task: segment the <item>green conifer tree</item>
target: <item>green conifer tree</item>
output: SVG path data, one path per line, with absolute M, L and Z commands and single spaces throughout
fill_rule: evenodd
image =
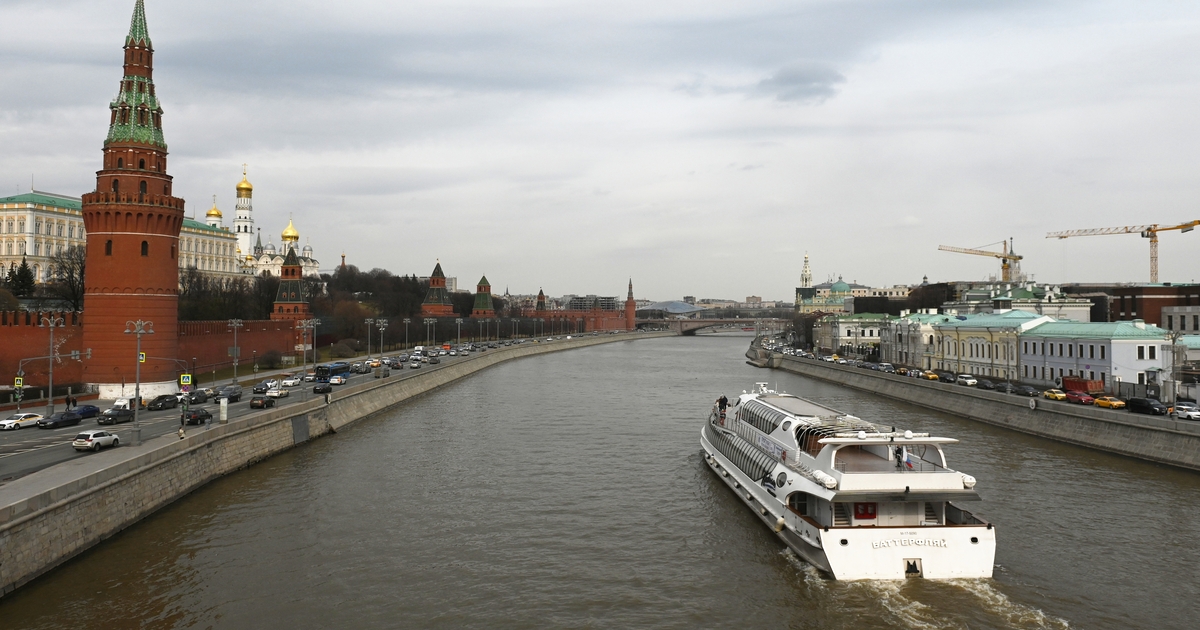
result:
M 18 297 L 30 297 L 34 294 L 35 288 L 35 280 L 33 272 L 26 260 L 23 256 L 21 265 L 16 270 L 10 283 L 10 289 L 13 294 Z

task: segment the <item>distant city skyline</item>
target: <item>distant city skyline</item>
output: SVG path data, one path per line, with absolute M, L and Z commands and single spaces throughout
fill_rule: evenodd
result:
M 1041 282 L 1146 282 L 1149 244 L 1135 234 L 1048 241 L 1049 231 L 1200 219 L 1200 124 L 1192 114 L 1200 86 L 1200 6 L 1166 2 L 850 3 L 805 2 L 723 3 L 393 3 L 353 0 L 335 4 L 205 2 L 146 4 L 176 195 L 187 199 L 189 216 L 202 216 L 214 196 L 229 211 L 244 162 L 255 185 L 255 212 L 264 226 L 286 225 L 289 215 L 331 269 L 345 250 L 347 264 L 422 276 L 440 259 L 448 275 L 471 279 L 484 275 L 515 293 L 622 295 L 631 276 L 637 298 L 789 299 L 800 282 L 802 257 L 811 254 L 814 283 L 839 276 L 873 287 L 983 278 L 1000 273 L 997 260 L 936 251 L 938 244 L 972 248 L 1013 237 L 1025 272 Z M 92 190 L 132 0 L 0 2 L 0 78 L 23 95 L 0 104 L 0 196 L 39 190 L 75 196 Z M 1194 282 L 1200 233 L 1161 235 L 1160 280 Z

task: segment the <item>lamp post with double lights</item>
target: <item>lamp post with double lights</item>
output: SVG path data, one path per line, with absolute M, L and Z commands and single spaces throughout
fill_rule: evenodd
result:
M 404 318 L 403 322 L 405 326 L 405 350 L 407 351 L 409 344 L 409 339 L 408 335 L 409 325 L 411 322 L 411 318 Z
M 309 331 L 312 331 L 312 335 L 314 339 L 313 347 L 315 352 L 315 329 L 320 323 L 320 319 L 299 320 L 295 325 L 302 330 L 302 379 L 307 373 L 307 365 L 308 347 Z M 307 392 L 307 388 L 303 391 Z
M 433 318 L 424 318 L 424 322 L 426 326 L 426 345 L 432 345 L 431 342 L 430 332 L 432 325 L 436 324 L 437 319 Z
M 371 343 L 372 327 L 375 323 L 375 319 L 368 318 L 364 320 L 365 325 L 366 324 L 368 340 L 368 348 L 367 357 L 369 360 L 372 356 L 371 351 Z
M 477 324 L 478 330 L 476 340 L 482 340 L 483 333 L 482 330 L 483 324 L 483 320 L 477 320 Z
M 382 361 L 385 346 L 384 341 L 384 333 L 389 324 L 388 319 L 376 319 L 376 325 L 380 333 L 379 351 L 380 349 L 380 358 Z
M 141 401 L 140 394 L 140 365 L 142 361 L 142 354 L 140 349 L 142 336 L 146 334 L 154 334 L 153 322 L 142 320 L 133 321 L 129 320 L 126 325 L 125 334 L 133 334 L 137 337 L 135 360 L 135 398 L 132 405 L 134 417 L 134 445 L 140 445 L 142 441 L 139 411 Z
M 454 319 L 457 326 L 457 346 L 461 346 L 461 325 L 463 322 L 462 317 Z
M 240 349 L 237 342 L 237 336 L 238 330 L 243 326 L 243 320 L 239 319 L 229 319 L 227 327 L 234 332 L 234 345 L 232 350 L 234 371 L 232 384 L 237 384 L 238 380 L 237 374 L 237 370 L 239 362 L 238 359 L 240 355 Z
M 53 374 L 54 361 L 56 356 L 54 341 L 54 328 L 65 326 L 65 318 L 52 316 L 42 316 L 39 326 L 50 328 L 49 339 L 50 344 L 48 356 L 49 360 L 49 392 L 46 416 L 48 418 L 54 414 L 54 393 L 53 389 L 54 385 Z

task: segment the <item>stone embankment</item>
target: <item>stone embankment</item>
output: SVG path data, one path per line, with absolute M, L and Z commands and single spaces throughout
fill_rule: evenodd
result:
M 672 332 L 586 337 L 569 341 L 513 346 L 494 350 L 406 378 L 385 378 L 335 391 L 329 403 L 320 398 L 241 418 L 205 431 L 194 431 L 181 441 L 172 435 L 148 441 L 138 447 L 123 446 L 43 470 L 0 487 L 0 597 L 10 592 L 212 480 L 387 409 L 412 398 L 502 362 L 518 358 L 612 342 L 676 335 Z
M 1142 415 L 1038 398 L 1032 398 L 944 383 L 933 382 L 814 360 L 783 356 L 778 369 L 867 391 L 875 394 L 1025 433 L 1146 460 L 1200 471 L 1200 423 L 1176 420 L 1168 417 Z

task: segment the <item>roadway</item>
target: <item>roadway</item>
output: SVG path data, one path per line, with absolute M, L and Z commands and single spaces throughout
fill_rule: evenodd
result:
M 83 430 L 98 428 L 113 431 L 119 436 L 121 446 L 134 444 L 134 424 L 99 425 L 96 418 L 86 418 L 78 425 L 53 429 L 30 427 L 0 432 L 0 484 L 66 461 L 91 455 L 91 451 L 76 451 L 71 445 L 74 436 Z M 178 431 L 182 408 L 155 411 L 140 410 L 138 414 L 143 441 Z M 263 411 L 249 408 L 253 385 L 288 371 L 284 370 L 254 375 L 253 380 L 239 379 L 244 389 L 241 401 L 228 404 L 228 418 L 233 419 Z M 488 351 L 495 352 L 498 348 L 485 351 L 474 350 L 466 356 L 439 356 L 441 364 L 422 363 L 419 369 L 405 367 L 391 370 L 391 379 L 408 378 L 458 362 L 469 361 Z M 306 382 L 299 386 L 288 388 L 290 395 L 276 400 L 276 407 L 283 407 L 324 395 L 311 393 L 314 383 Z M 334 385 L 334 391 L 374 380 L 373 374 L 352 374 L 345 385 Z M 191 409 L 206 408 L 213 414 L 213 423 L 219 423 L 220 405 L 210 402 L 193 404 Z M 106 409 L 112 406 L 113 400 L 95 400 L 84 402 Z M 188 425 L 184 431 L 205 430 L 205 425 Z M 345 360 L 351 363 L 364 360 L 366 356 Z M 44 408 L 29 408 L 31 412 L 42 413 Z M 63 410 L 62 405 L 57 405 L 56 410 Z M 386 356 L 397 356 L 397 352 Z

